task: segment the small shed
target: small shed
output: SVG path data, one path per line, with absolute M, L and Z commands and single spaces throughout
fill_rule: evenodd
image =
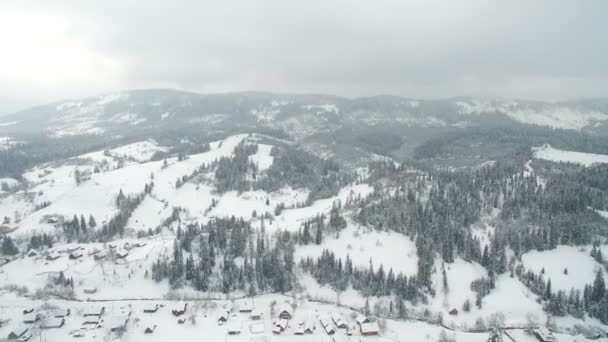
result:
M 61 317 L 51 317 L 42 321 L 42 322 L 40 326 L 41 329 L 53 329 L 60 328 L 63 326 L 65 322 L 65 318 Z
M 102 250 L 100 250 L 93 254 L 93 257 L 95 261 L 100 260 L 105 258 L 106 256 L 106 252 Z
M 69 259 L 74 260 L 80 259 L 83 255 L 83 254 L 82 250 L 78 249 L 69 254 Z
M 253 310 L 250 315 L 250 319 L 253 320 L 259 320 L 261 319 L 263 314 L 262 313 L 260 310 Z
M 69 308 L 64 308 L 54 311 L 53 316 L 54 317 L 58 318 L 62 318 L 66 317 L 70 315 L 71 311 Z
M 245 313 L 249 313 L 253 311 L 254 309 L 253 304 L 251 301 L 247 300 L 243 301 L 238 303 L 239 312 Z
M 237 335 L 241 333 L 241 325 L 238 323 L 240 322 L 231 322 L 233 323 L 229 324 L 228 329 L 227 331 L 229 335 Z
M 88 288 L 84 288 L 83 291 L 86 294 L 95 294 L 97 292 L 97 288 L 93 287 L 86 287 Z
M 218 325 L 222 325 L 223 324 L 228 320 L 229 316 L 227 312 L 222 312 L 218 317 Z
M 147 334 L 152 334 L 155 330 L 157 326 L 155 325 L 147 325 L 144 330 L 144 333 Z
M 127 250 L 123 249 L 119 249 L 117 250 L 116 250 L 115 254 L 117 258 L 122 259 L 128 256 L 129 252 Z
M 90 307 L 85 310 L 83 314 L 86 317 L 101 317 L 105 312 L 105 308 L 104 306 L 100 306 L 98 307 Z
M 311 318 L 308 319 L 303 323 L 304 333 L 308 334 L 312 334 L 314 331 L 314 320 Z
M 181 302 L 175 306 L 171 311 L 173 315 L 177 317 L 178 316 L 184 315 L 187 309 L 187 303 L 183 303 Z
M 95 325 L 95 326 L 99 325 L 101 321 L 101 317 L 99 316 L 85 316 L 82 324 L 85 325 Z
M 332 313 L 332 315 L 331 316 L 332 320 L 336 326 L 336 327 L 341 328 L 347 328 L 348 326 L 340 314 L 336 313 Z
M 543 327 L 544 328 L 539 328 L 534 330 L 533 332 L 535 337 L 541 342 L 557 342 L 557 340 L 555 336 L 547 329 Z
M 362 325 L 362 324 L 370 322 L 370 320 L 365 316 L 361 314 L 359 314 L 355 319 L 358 325 Z
M 275 329 L 274 328 L 278 328 L 280 333 L 287 329 L 288 324 L 288 320 L 286 319 L 279 319 L 274 325 L 273 331 L 273 333 Z
M 116 316 L 111 318 L 108 326 L 109 326 L 110 330 L 114 332 L 122 332 L 126 331 L 128 322 L 129 320 L 129 316 L 127 315 L 122 315 L 120 316 Z
M 332 335 L 336 332 L 334 327 L 330 324 L 328 324 L 323 326 L 325 331 L 328 335 Z
M 151 303 L 153 304 L 148 304 L 144 306 L 143 312 L 146 313 L 156 313 L 159 307 L 159 304 L 155 303 Z
M 278 311 L 278 315 L 280 319 L 286 319 L 288 320 L 292 318 L 293 314 L 293 308 L 287 303 L 283 303 L 280 307 Z
M 304 329 L 303 325 L 301 325 L 297 326 L 294 330 L 294 334 L 297 335 L 304 335 Z
M 28 314 L 34 312 L 34 307 L 26 307 L 23 311 L 24 316 L 26 314 Z
M 38 313 L 30 312 L 32 313 L 25 314 L 23 318 L 23 323 L 31 324 L 36 322 L 40 320 L 41 316 L 39 313 Z
M 39 254 L 36 250 L 32 249 L 30 249 L 27 254 L 28 257 L 37 257 Z
M 51 261 L 53 261 L 61 257 L 61 256 L 58 252 L 54 251 L 53 251 L 46 256 L 46 260 Z
M 136 242 L 132 245 L 135 247 L 139 248 L 143 247 L 147 245 L 147 243 L 143 242 Z
M 365 336 L 379 335 L 379 327 L 377 323 L 378 322 L 369 322 L 361 324 L 361 334 Z

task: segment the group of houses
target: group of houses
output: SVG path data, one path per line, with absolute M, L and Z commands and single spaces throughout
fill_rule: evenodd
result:
M 334 335 L 340 329 L 344 329 L 347 335 L 352 335 L 356 328 L 349 325 L 342 315 L 338 313 L 333 313 L 329 315 L 322 315 L 318 318 L 318 322 L 327 335 Z M 273 326 L 273 333 L 278 335 L 283 333 L 290 325 L 290 321 L 294 315 L 292 306 L 287 303 L 283 303 L 279 308 L 278 313 L 278 317 Z M 362 315 L 357 315 L 356 322 L 360 334 L 364 336 L 379 335 L 379 327 L 377 323 Z M 292 328 L 295 335 L 313 334 L 315 330 L 315 320 L 312 316 L 300 321 Z
M 143 247 L 147 245 L 145 242 L 138 242 L 132 243 L 126 242 L 123 244 L 109 244 L 109 251 L 97 248 L 92 249 L 87 255 L 91 257 L 96 261 L 99 261 L 107 257 L 108 254 L 113 256 L 118 259 L 124 259 L 129 255 L 129 251 L 135 248 Z M 86 252 L 85 248 L 79 246 L 75 246 L 59 250 L 57 249 L 50 250 L 43 254 L 44 258 L 48 261 L 53 261 L 58 259 L 65 255 L 67 255 L 70 260 L 78 260 L 84 257 Z M 27 256 L 32 257 L 39 257 L 41 253 L 35 249 L 31 249 L 27 252 Z
M 37 323 L 40 330 L 55 329 L 63 327 L 65 323 L 66 317 L 70 315 L 71 311 L 68 309 L 61 309 L 48 313 L 37 312 L 36 309 L 32 307 L 28 307 L 22 311 L 23 315 L 20 322 L 10 331 L 7 338 L 10 340 L 17 340 L 23 342 L 30 340 L 32 336 L 32 327 Z M 4 324 L 8 323 L 9 319 L 8 318 L 1 321 Z

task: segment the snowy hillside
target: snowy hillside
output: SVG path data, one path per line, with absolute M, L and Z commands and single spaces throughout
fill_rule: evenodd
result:
M 585 166 L 590 166 L 595 164 L 608 163 L 608 155 L 596 154 L 571 151 L 567 151 L 556 149 L 547 144 L 539 147 L 535 147 L 532 149 L 535 158 L 547 160 L 555 162 L 573 163 Z
M 533 341 L 532 329 L 547 328 L 562 341 L 582 341 L 608 334 L 608 316 L 602 316 L 605 261 L 608 222 L 603 215 L 608 209 L 601 165 L 604 155 L 556 150 L 548 144 L 531 150 L 535 159 L 572 162 L 588 166 L 561 174 L 564 165 L 552 166 L 549 173 L 529 159 L 475 163 L 473 168 L 437 168 L 432 158 L 415 161 L 369 152 L 391 139 L 382 131 L 351 131 L 364 137 L 366 147 L 341 150 L 348 140 L 333 144 L 324 134 L 337 127 L 339 120 L 357 120 L 370 111 L 355 111 L 334 98 L 307 104 L 285 100 L 272 102 L 241 113 L 255 122 L 290 126 L 295 134 L 249 132 L 185 133 L 182 129 L 148 137 L 103 139 L 115 125 L 147 125 L 151 120 L 129 113 L 104 112 L 121 102 L 136 100 L 138 95 L 122 94 L 55 106 L 69 115 L 55 119 L 53 130 L 67 137 L 75 126 L 83 132 L 102 122 L 96 147 L 63 158 L 54 153 L 15 176 L 0 178 L 0 249 L 0 337 L 25 328 L 35 338 L 59 341 L 80 335 L 85 341 L 164 339 L 196 340 L 202 331 L 218 340 L 273 341 L 303 341 L 300 332 L 320 341 L 364 341 L 439 340 L 486 341 L 495 327 L 523 341 Z M 366 118 L 365 124 L 376 127 L 395 121 L 406 127 L 446 128 L 452 124 L 448 117 L 423 116 L 425 103 L 391 99 L 393 107 Z M 341 152 L 370 158 L 371 164 L 354 168 L 333 158 Z M 459 120 L 495 110 L 491 107 L 469 108 L 463 102 Z M 227 118 L 216 109 L 204 119 L 212 126 Z M 388 99 L 358 100 L 368 110 Z M 86 313 L 103 305 L 106 310 L 97 321 Z M 73 313 L 62 320 L 50 316 L 68 307 Z M 179 98 L 180 106 L 193 105 L 196 95 Z M 261 316 L 240 308 L 250 301 Z M 186 301 L 186 313 L 170 312 Z M 181 116 L 176 110 L 169 115 L 159 114 L 162 120 Z M 21 312 L 31 306 L 42 318 Z M 161 98 L 149 106 L 161 107 L 168 98 Z M 295 109 L 304 111 L 299 118 L 287 114 Z M 42 328 L 59 321 L 63 325 L 52 329 Z M 367 315 L 369 322 L 355 320 L 360 315 Z M 300 118 L 314 118 L 308 127 Z M 330 153 L 317 153 L 313 146 Z

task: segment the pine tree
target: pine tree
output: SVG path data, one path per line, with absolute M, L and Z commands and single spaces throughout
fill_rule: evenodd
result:
M 0 249 L 1 254 L 8 255 L 15 255 L 19 253 L 18 249 L 15 245 L 11 237 L 6 235 L 2 242 L 2 245 Z

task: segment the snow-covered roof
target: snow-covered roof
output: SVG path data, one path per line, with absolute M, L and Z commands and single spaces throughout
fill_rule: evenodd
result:
M 358 324 L 362 324 L 369 321 L 367 317 L 361 314 L 359 314 L 358 316 L 357 314 L 356 321 Z
M 282 319 L 278 320 L 275 324 L 275 326 L 281 327 L 284 330 L 287 326 L 288 322 L 289 321 L 285 319 Z
M 27 322 L 33 322 L 37 321 L 40 317 L 41 316 L 37 313 L 31 312 L 32 313 L 25 314 L 23 317 L 23 322 L 29 323 Z
M 378 322 L 368 322 L 361 324 L 361 332 L 362 334 L 371 333 L 378 333 L 379 331 L 379 327 L 377 323 Z
M 100 316 L 104 313 L 105 309 L 103 306 L 99 306 L 101 307 L 91 307 L 87 308 L 84 312 L 84 316 Z
M 553 341 L 557 341 L 556 337 L 546 328 L 544 327 L 540 327 L 542 328 L 535 329 L 534 332 L 536 335 L 540 337 L 543 341 L 548 342 Z
M 43 329 L 56 328 L 60 327 L 64 324 L 65 320 L 63 317 L 51 317 L 46 319 L 42 322 L 40 327 Z
M 29 329 L 29 327 L 25 325 L 17 325 L 11 332 L 11 333 L 18 337 L 25 334 Z
M 228 327 L 228 332 L 231 333 L 240 333 L 241 329 L 241 325 L 240 322 L 232 322 Z
M 279 315 L 282 313 L 286 313 L 290 315 L 290 317 L 293 313 L 293 308 L 287 303 L 283 303 L 279 308 L 278 313 L 279 311 Z

